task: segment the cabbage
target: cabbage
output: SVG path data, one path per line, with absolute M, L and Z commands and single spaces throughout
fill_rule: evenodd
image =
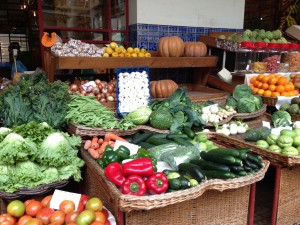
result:
M 237 105 L 237 109 L 238 113 L 249 113 L 254 112 L 260 110 L 263 106 L 262 98 L 260 96 L 256 95 L 248 95 L 248 96 L 240 98 L 238 101 Z
M 291 126 L 292 122 L 291 116 L 290 115 L 287 111 L 279 110 L 277 111 L 275 111 L 272 115 L 271 119 L 275 128 L 278 127 L 284 127 Z
M 137 125 L 141 125 L 146 124 L 149 120 L 150 116 L 152 112 L 151 108 L 148 106 L 142 106 L 131 112 L 126 116 L 124 117 L 129 120 L 134 124 Z

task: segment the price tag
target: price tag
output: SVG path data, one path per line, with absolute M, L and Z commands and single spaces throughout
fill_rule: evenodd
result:
M 130 150 L 130 155 L 132 155 L 136 154 L 138 150 L 140 147 L 140 146 L 126 142 L 121 141 L 117 140 L 116 141 L 114 146 L 114 150 L 115 150 L 121 145 L 125 146 L 126 147 Z
M 50 208 L 59 210 L 59 207 L 60 203 L 64 200 L 70 200 L 74 202 L 75 206 L 75 209 L 76 211 L 80 200 L 81 194 L 74 193 L 60 190 L 55 189 L 55 190 L 51 199 L 50 204 Z
M 263 127 L 267 127 L 267 128 L 271 129 L 271 127 L 270 122 L 264 121 L 262 121 L 262 125 Z

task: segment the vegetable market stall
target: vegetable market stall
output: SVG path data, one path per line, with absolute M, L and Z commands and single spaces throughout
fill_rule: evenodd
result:
M 180 224 L 184 223 L 191 224 L 216 224 L 220 223 L 237 224 L 247 224 L 250 190 L 250 185 L 262 179 L 268 167 L 269 162 L 265 160 L 265 166 L 256 173 L 243 177 L 225 180 L 217 179 L 207 180 L 203 181 L 198 185 L 189 189 L 159 195 L 145 196 L 133 196 L 122 194 L 113 183 L 112 183 L 104 176 L 104 171 L 90 155 L 85 150 L 81 149 L 81 155 L 86 163 L 86 167 L 84 171 L 84 179 L 82 187 L 86 193 L 103 196 L 103 200 L 109 209 L 115 216 L 119 224 L 138 224 L 150 222 L 152 224 L 164 224 L 168 223 L 175 224 Z M 218 134 L 211 134 L 212 138 L 218 139 Z

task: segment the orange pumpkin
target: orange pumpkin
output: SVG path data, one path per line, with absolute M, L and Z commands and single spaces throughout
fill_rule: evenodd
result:
M 207 47 L 205 43 L 201 42 L 185 42 L 184 52 L 184 56 L 189 57 L 198 57 L 205 56 L 207 53 Z
M 151 94 L 153 98 L 166 98 L 170 97 L 173 93 L 178 87 L 177 83 L 176 83 L 172 80 L 165 79 L 167 80 L 151 81 L 150 84 Z
M 51 33 L 51 37 L 49 34 L 50 33 L 44 32 L 41 40 L 42 45 L 46 47 L 50 47 L 52 46 L 56 43 L 57 37 L 56 33 L 54 32 Z
M 184 43 L 182 39 L 180 37 L 176 36 L 172 36 L 168 37 L 163 37 L 159 39 L 158 46 L 158 51 L 160 56 L 167 57 L 180 57 L 183 55 L 184 51 Z

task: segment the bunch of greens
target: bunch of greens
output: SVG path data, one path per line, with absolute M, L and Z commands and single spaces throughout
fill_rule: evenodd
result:
M 184 127 L 192 128 L 193 127 L 197 127 L 201 129 L 206 125 L 202 118 L 200 113 L 193 109 L 193 104 L 190 98 L 186 94 L 187 87 L 180 87 L 175 91 L 171 97 L 163 100 L 157 100 L 159 99 L 154 100 L 149 104 L 153 112 L 160 110 L 160 111 L 167 110 L 170 112 L 173 118 L 170 130 L 171 133 L 176 133 L 182 131 Z
M 84 161 L 78 157 L 78 148 L 81 143 L 81 138 L 76 136 L 71 136 L 66 133 L 57 131 L 44 123 L 29 122 L 30 123 L 12 127 L 12 130 L 8 129 L 9 133 L 5 137 L 0 143 L 0 191 L 4 191 L 10 193 L 22 188 L 33 188 L 43 184 L 47 184 L 59 181 L 73 178 L 76 181 L 80 181 L 82 177 L 80 169 L 84 166 Z
M 67 105 L 70 100 L 70 96 L 68 92 L 68 84 L 59 81 L 55 81 L 52 83 L 48 82 L 44 73 L 36 72 L 29 75 L 25 75 L 21 81 L 5 90 L 0 96 L 0 116 L 3 117 L 3 125 L 7 127 L 24 124 L 32 121 L 43 122 L 47 122 L 52 128 L 63 128 L 66 123 L 65 115 L 67 114 L 68 107 Z
M 252 94 L 252 90 L 248 85 L 244 84 L 241 84 L 236 86 L 233 92 L 233 95 L 228 97 L 227 102 L 226 100 L 226 105 L 232 106 L 238 113 L 251 113 L 259 110 L 263 107 L 263 103 L 262 98 L 258 95 L 254 95 Z
M 125 118 L 123 119 L 117 119 L 114 112 L 112 110 L 108 109 L 99 102 L 93 97 L 77 95 L 72 95 L 70 103 L 68 104 L 69 110 L 65 118 L 69 121 L 73 122 L 77 124 L 89 127 L 97 127 L 105 129 L 114 129 L 127 130 L 130 128 L 135 126 L 131 120 Z
M 291 116 L 287 111 L 280 110 L 273 112 L 271 119 L 273 124 L 275 128 L 278 127 L 285 127 L 290 126 L 292 125 L 292 121 Z

